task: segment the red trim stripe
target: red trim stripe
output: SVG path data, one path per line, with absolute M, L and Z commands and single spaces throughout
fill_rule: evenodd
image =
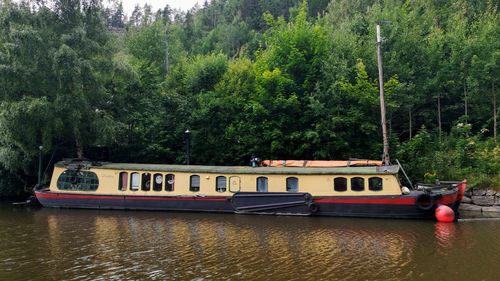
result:
M 64 199 L 84 199 L 119 200 L 145 200 L 160 201 L 179 200 L 191 201 L 195 200 L 204 201 L 225 201 L 228 197 L 173 197 L 148 196 L 122 195 L 86 195 L 76 194 L 58 193 L 40 192 L 36 192 L 36 196 L 39 198 Z
M 88 195 L 63 193 L 41 192 L 36 192 L 36 196 L 39 198 L 64 199 L 90 199 L 113 200 L 139 200 L 162 201 L 224 201 L 232 197 L 187 197 L 171 196 L 167 197 L 161 196 L 147 196 L 125 195 Z M 374 204 L 397 205 L 413 205 L 417 202 L 415 197 L 408 197 L 382 198 L 378 197 L 376 198 L 368 198 L 321 198 L 313 199 L 313 203 L 325 203 L 348 204 Z M 446 195 L 436 202 L 440 204 L 451 204 L 455 202 L 456 194 Z
M 438 204 L 442 204 L 447 205 L 452 204 L 458 201 L 457 198 L 458 193 L 451 193 L 453 194 L 442 195 L 444 196 L 435 202 Z
M 405 197 L 403 198 L 326 198 L 314 199 L 313 202 L 318 203 L 328 203 L 349 204 L 374 204 L 397 205 L 415 205 L 415 197 Z

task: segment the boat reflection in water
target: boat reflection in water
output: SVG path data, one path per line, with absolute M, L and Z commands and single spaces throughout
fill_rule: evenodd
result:
M 356 276 L 358 271 L 373 271 L 370 276 L 388 276 L 401 269 L 411 261 L 413 252 L 417 244 L 416 238 L 411 229 L 416 222 L 390 221 L 391 224 L 365 219 L 358 220 L 299 217 L 238 216 L 210 214 L 135 212 L 42 209 L 36 213 L 36 221 L 47 223 L 48 248 L 46 254 L 61 262 L 60 266 L 52 267 L 51 277 L 57 278 L 61 267 L 74 274 L 88 273 L 111 278 L 134 276 L 138 278 L 166 277 L 193 278 L 200 277 L 219 278 L 244 275 L 244 279 L 258 279 L 273 275 L 278 267 L 283 280 L 296 278 L 298 273 L 303 277 L 342 275 L 347 278 Z M 346 276 L 346 272 L 351 272 L 352 276 Z
M 40 209 L 14 209 L 0 207 L 0 280 L 263 280 L 498 280 L 496 271 L 484 269 L 496 268 L 500 253 L 498 221 L 443 224 L 427 221 L 335 218 L 321 217 L 280 217 L 272 216 L 159 212 L 113 211 L 44 208 Z

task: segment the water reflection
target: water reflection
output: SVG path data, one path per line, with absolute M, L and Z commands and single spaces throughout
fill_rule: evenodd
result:
M 263 279 L 284 280 L 318 279 L 323 280 L 411 280 L 437 276 L 433 268 L 445 268 L 448 263 L 462 263 L 465 256 L 482 256 L 486 250 L 490 256 L 499 257 L 498 251 L 490 251 L 477 243 L 472 247 L 467 247 L 462 236 L 477 236 L 476 231 L 486 226 L 489 231 L 483 240 L 491 239 L 492 233 L 499 234 L 498 225 L 446 224 L 423 221 L 253 216 L 183 213 L 126 212 L 80 210 L 41 209 L 23 214 L 16 222 L 4 219 L 0 210 L 0 234 L 10 233 L 30 231 L 37 234 L 33 238 L 14 242 L 9 240 L 1 245 L 0 261 L 9 268 L 24 268 L 23 272 L 0 268 L 0 280 L 14 280 L 26 273 L 36 280 L 60 280 L 64 279 L 85 280 L 99 279 L 108 280 L 222 280 L 259 280 Z M 450 270 L 446 276 L 466 276 L 461 267 Z M 492 273 L 481 272 L 483 280 L 491 280 Z M 499 247 L 496 241 L 489 246 Z
M 438 222 L 436 223 L 435 224 L 435 236 L 437 243 L 438 241 L 439 246 L 446 248 L 451 247 L 453 246 L 456 233 L 456 224 L 452 223 L 446 223 Z
M 370 220 L 357 220 L 248 216 L 157 213 L 105 212 L 43 209 L 35 214 L 36 220 L 47 221 L 51 258 L 60 258 L 65 255 L 78 254 L 69 271 L 93 270 L 105 267 L 113 271 L 100 273 L 111 275 L 120 272 L 133 272 L 150 276 L 175 276 L 184 274 L 200 277 L 244 276 L 251 279 L 273 274 L 276 267 L 288 274 L 283 280 L 296 277 L 292 273 L 299 273 L 304 276 L 347 274 L 353 278 L 358 271 L 375 270 L 374 274 L 382 276 L 404 266 L 411 258 L 416 238 L 409 229 L 402 227 L 389 230 L 382 224 L 374 223 Z M 79 243 L 79 250 L 71 251 L 71 243 Z M 381 264 L 387 265 L 380 269 Z M 402 222 L 396 221 L 396 226 Z M 126 259 L 122 259 L 126 252 Z

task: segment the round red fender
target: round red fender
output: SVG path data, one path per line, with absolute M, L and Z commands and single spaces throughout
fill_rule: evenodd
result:
M 436 208 L 435 212 L 435 216 L 436 218 L 439 222 L 453 222 L 455 218 L 455 214 L 453 210 L 449 207 L 445 205 L 440 205 Z

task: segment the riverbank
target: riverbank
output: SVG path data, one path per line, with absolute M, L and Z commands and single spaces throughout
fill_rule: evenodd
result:
M 470 214 L 474 214 L 486 217 L 500 217 L 500 193 L 494 190 L 486 189 L 468 189 L 465 194 L 459 210 Z

